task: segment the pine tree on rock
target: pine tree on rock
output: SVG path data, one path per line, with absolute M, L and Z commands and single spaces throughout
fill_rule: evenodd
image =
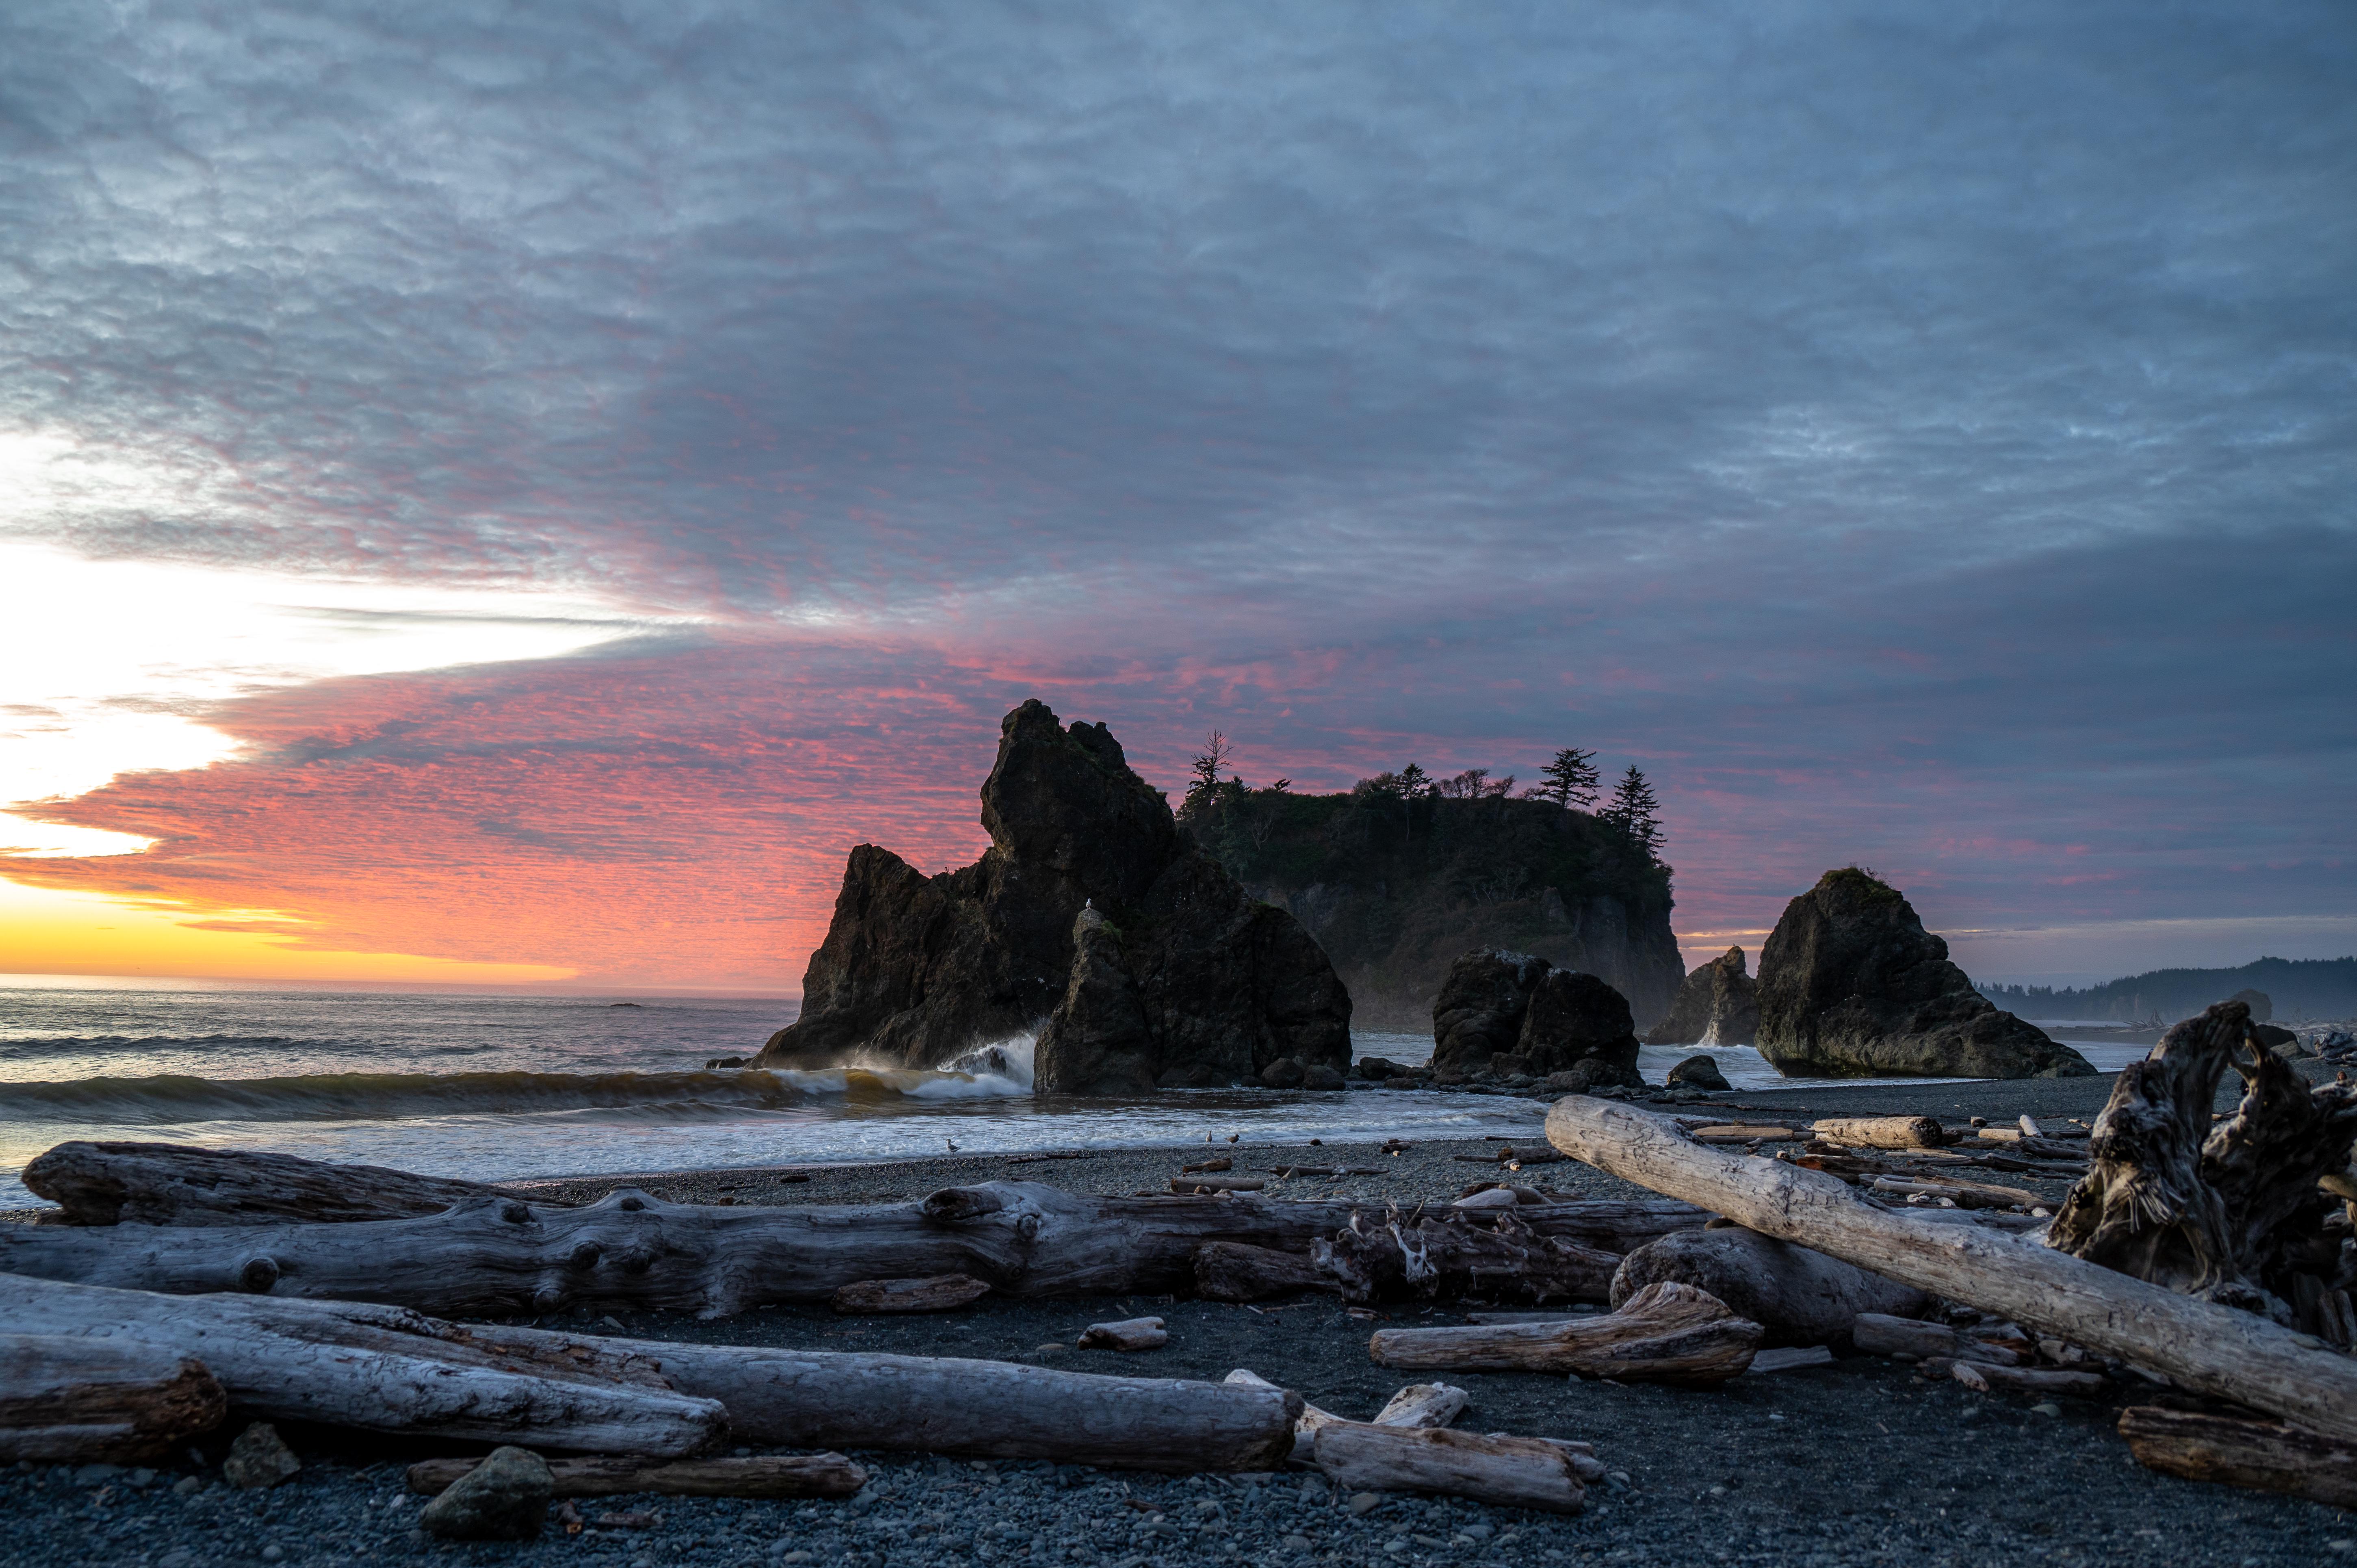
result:
M 1632 763 L 1616 787 L 1611 799 L 1598 815 L 1603 820 L 1619 827 L 1651 860 L 1656 860 L 1663 839 L 1658 818 L 1658 800 L 1642 772 Z
M 1546 782 L 1530 791 L 1534 798 L 1549 800 L 1564 809 L 1588 808 L 1593 804 L 1600 786 L 1600 777 L 1593 763 L 1594 751 L 1568 746 L 1555 753 L 1554 758 L 1540 770 Z

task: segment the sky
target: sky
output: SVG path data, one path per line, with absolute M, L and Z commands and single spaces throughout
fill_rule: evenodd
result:
M 1328 789 L 1405 763 L 1531 774 L 1562 745 L 1645 769 L 1662 798 L 1680 938 L 1694 956 L 1759 939 L 1824 868 L 1862 863 L 1898 883 L 1977 976 L 2037 982 L 2357 950 L 2357 14 L 2342 4 L 1220 5 L 1004 5 L 161 4 L 17 0 L 0 27 L 0 972 L 791 993 L 827 919 L 845 851 L 870 840 L 939 871 L 979 852 L 974 795 L 1004 712 L 1028 695 L 1113 727 L 1149 780 L 1174 789 L 1208 729 L 1229 735 L 1246 780 Z

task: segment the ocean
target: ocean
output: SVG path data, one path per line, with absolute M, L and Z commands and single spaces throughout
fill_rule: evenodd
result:
M 1125 1099 L 1033 1099 L 1028 1036 L 992 1044 L 940 1071 L 853 1068 L 817 1071 L 705 1070 L 707 1058 L 749 1056 L 795 1013 L 792 1001 L 296 991 L 190 985 L 122 986 L 20 976 L 0 983 L 0 1208 L 38 1204 L 17 1177 L 29 1159 L 64 1140 L 137 1140 L 266 1150 L 476 1179 L 906 1158 L 946 1153 L 1182 1144 L 1237 1133 L 1249 1142 L 1537 1134 L 1543 1112 L 1535 1101 L 1429 1092 L 1182 1091 Z M 1794 1086 L 1746 1047 L 1712 1051 L 1737 1089 Z M 1428 1036 L 1358 1034 L 1353 1054 L 1428 1060 Z M 1646 1047 L 1640 1069 L 1654 1082 L 1695 1047 Z

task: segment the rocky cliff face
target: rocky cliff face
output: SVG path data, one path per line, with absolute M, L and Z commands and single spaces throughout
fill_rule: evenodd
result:
M 1062 726 L 1054 713 L 1032 700 L 1005 718 L 996 762 L 982 789 L 982 821 L 993 843 L 976 865 L 929 878 L 876 845 L 852 851 L 827 938 L 809 961 L 802 1018 L 767 1042 L 755 1066 L 831 1066 L 853 1059 L 934 1067 L 974 1046 L 1042 1025 L 1034 1078 L 1041 1092 L 1120 1092 L 1151 1086 L 1240 1082 L 1281 1058 L 1337 1068 L 1348 1065 L 1350 999 L 1315 940 L 1283 910 L 1254 901 L 1219 865 L 1183 839 L 1163 798 L 1136 776 L 1103 725 Z
M 1231 795 L 1211 811 L 1190 811 L 1183 825 L 1257 896 L 1294 914 L 1323 947 L 1351 990 L 1360 1027 L 1421 1031 L 1453 961 L 1469 950 L 1497 949 L 1529 953 L 1559 967 L 1597 974 L 1623 994 L 1641 1023 L 1660 1018 L 1684 979 L 1684 966 L 1670 927 L 1670 872 L 1632 851 L 1622 835 L 1591 815 L 1527 800 L 1400 800 L 1361 795 L 1299 795 L 1261 789 Z
M 1600 978 L 1585 972 L 1555 968 L 1534 954 L 1479 949 L 1461 955 L 1451 967 L 1433 1004 L 1434 1070 L 1440 1075 L 1505 1071 L 1540 1077 L 1577 1070 L 1588 1084 L 1641 1085 L 1636 1068 L 1639 1046 L 1627 1000 Z
M 1689 973 L 1664 1018 L 1645 1035 L 1647 1045 L 1746 1046 L 1755 1041 L 1759 1019 L 1755 984 L 1747 972 L 1743 950 L 1738 946 Z
M 1758 989 L 1760 1051 L 1781 1072 L 1799 1076 L 1923 1075 L 1993 1078 L 2065 1077 L 2093 1074 L 2085 1058 L 1977 994 L 1940 937 L 1928 933 L 1903 896 L 1865 871 L 1850 868 L 1827 872 L 1813 888 L 1791 902 L 1763 950 Z

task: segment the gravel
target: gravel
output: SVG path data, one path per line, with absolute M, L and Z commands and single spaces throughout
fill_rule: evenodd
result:
M 1612 1474 L 1569 1519 L 1446 1499 L 1332 1493 L 1315 1475 L 1169 1477 L 1062 1466 L 858 1453 L 872 1480 L 856 1499 L 805 1503 L 664 1497 L 579 1499 L 588 1529 L 523 1543 L 450 1544 L 424 1536 L 401 1466 L 432 1450 L 282 1424 L 305 1468 L 279 1488 L 249 1494 L 224 1486 L 218 1466 L 244 1418 L 236 1416 L 201 1455 L 147 1471 L 97 1466 L 0 1469 L 0 1564 L 425 1563 L 894 1568 L 957 1564 L 1160 1568 L 1234 1562 L 1305 1568 L 1346 1564 L 1862 1564 L 2119 1563 L 2260 1565 L 2357 1563 L 2357 1518 L 2312 1502 L 2179 1481 L 2137 1467 L 2112 1427 L 2132 1390 L 2098 1402 L 1975 1393 L 1893 1362 L 1861 1357 L 1741 1379 L 1711 1392 L 1609 1385 L 1526 1374 L 1453 1374 L 1474 1402 L 1459 1427 L 1589 1440 Z M 617 1314 L 613 1323 L 640 1337 L 995 1358 L 1078 1369 L 1213 1379 L 1247 1366 L 1344 1416 L 1370 1416 L 1405 1379 L 1367 1360 L 1368 1322 L 1321 1298 L 1269 1309 L 1138 1295 L 1051 1302 L 988 1301 L 942 1317 L 842 1319 L 820 1308 L 775 1307 L 710 1324 L 668 1314 Z M 577 1197 L 631 1184 L 670 1197 L 829 1203 L 912 1197 L 942 1186 L 1012 1176 L 1097 1193 L 1158 1187 L 1201 1146 L 1016 1164 L 1000 1155 L 821 1170 L 807 1183 L 780 1184 L 777 1171 L 711 1172 L 549 1184 L 543 1191 Z M 1823 1115 L 1854 1111 L 2093 1120 L 2109 1079 L 1717 1094 L 1719 1108 L 1780 1106 Z M 1317 1161 L 1382 1167 L 1382 1176 L 1282 1182 L 1272 1191 L 1409 1201 L 1448 1197 L 1491 1173 L 1448 1157 L 1485 1145 L 1426 1142 L 1394 1156 L 1372 1145 L 1225 1145 L 1239 1168 Z M 1142 1315 L 1168 1321 L 1168 1347 L 1135 1354 L 1069 1348 L 1090 1322 Z M 1576 1163 L 1532 1166 L 1514 1179 L 1583 1196 L 1632 1195 L 1634 1189 Z M 1398 1307 L 1392 1322 L 1461 1322 L 1460 1314 Z M 601 1516 L 640 1515 L 640 1528 L 597 1528 Z

